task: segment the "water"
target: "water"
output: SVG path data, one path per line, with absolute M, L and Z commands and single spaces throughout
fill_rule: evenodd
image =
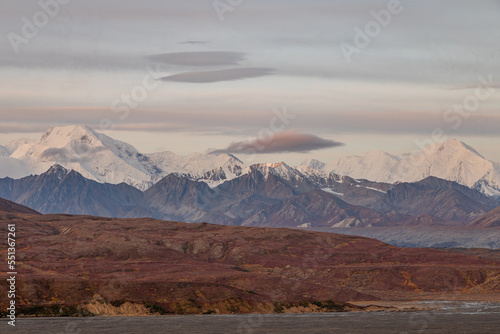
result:
M 80 318 L 22 318 L 17 321 L 15 329 L 7 325 L 7 319 L 2 319 L 0 326 L 0 333 L 81 334 L 132 333 L 136 334 L 173 333 L 227 334 L 294 333 L 385 333 L 413 334 L 418 333 L 452 333 L 456 334 L 467 333 L 500 333 L 500 304 L 486 303 L 471 303 L 441 302 L 443 307 L 441 311 L 397 312 L 379 312 L 367 313 L 363 312 L 308 314 L 233 315 L 213 315 L 138 317 L 102 317 Z

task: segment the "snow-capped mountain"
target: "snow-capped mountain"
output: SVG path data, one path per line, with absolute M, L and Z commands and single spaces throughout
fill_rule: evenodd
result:
M 304 175 L 299 171 L 295 168 L 291 167 L 283 162 L 277 163 L 267 163 L 255 164 L 250 167 L 259 171 L 264 175 L 264 179 L 266 179 L 271 175 L 278 176 L 285 180 L 290 181 L 292 180 L 303 179 Z
M 215 182 L 211 177 L 210 171 L 219 169 L 225 174 L 218 179 L 225 179 L 236 177 L 244 167 L 243 163 L 233 156 L 224 154 L 193 154 L 189 156 L 180 156 L 170 152 L 162 152 L 150 154 L 142 154 L 129 144 L 116 140 L 97 132 L 86 126 L 73 126 L 55 127 L 48 130 L 37 140 L 31 140 L 23 139 L 12 142 L 3 149 L 4 154 L 0 168 L 0 176 L 20 177 L 30 174 L 40 174 L 46 171 L 54 164 L 58 164 L 70 170 L 75 170 L 87 178 L 103 183 L 119 184 L 123 182 L 142 190 L 146 189 L 163 177 L 171 173 L 187 174 L 192 178 Z
M 332 172 L 336 174 L 349 176 L 355 178 L 387 183 L 406 182 L 414 182 L 432 176 L 458 183 L 480 191 L 489 196 L 500 196 L 500 164 L 487 160 L 475 150 L 466 144 L 454 138 L 443 143 L 436 143 L 417 153 L 410 153 L 397 156 L 379 151 L 373 151 L 360 156 L 348 156 L 325 164 L 320 170 L 327 173 Z M 307 161 L 303 163 L 312 167 L 311 163 Z M 315 166 L 321 166 L 320 162 L 315 162 Z
M 10 155 L 11 154 L 19 148 L 20 146 L 31 143 L 37 141 L 32 139 L 26 138 L 20 138 L 12 141 L 7 145 L 4 147 Z
M 147 186 L 151 179 L 146 167 L 142 165 L 138 158 L 138 151 L 130 145 L 97 133 L 87 126 L 67 126 L 63 127 L 57 127 L 47 130 L 38 140 L 20 145 L 9 157 L 23 161 L 29 171 L 35 174 L 43 173 L 56 163 L 68 169 L 77 171 L 85 177 L 99 182 L 116 183 L 124 182 L 140 188 Z
M 339 175 L 344 175 L 359 179 L 366 179 L 374 181 L 387 182 L 390 178 L 391 172 L 391 168 L 401 160 L 400 158 L 381 151 L 371 151 L 362 156 L 350 156 L 325 164 L 324 169 L 329 172 L 333 172 Z
M 232 155 L 225 154 L 195 153 L 185 156 L 180 156 L 172 152 L 158 152 L 160 153 L 145 154 L 150 163 L 163 171 L 159 174 L 160 178 L 169 174 L 174 173 L 186 175 L 193 179 L 206 182 L 212 187 L 221 183 L 239 176 L 248 168 L 238 159 Z
M 431 146 L 426 150 L 405 158 L 400 163 L 396 164 L 396 169 L 392 171 L 389 180 L 391 182 L 401 181 L 403 176 L 407 182 L 420 180 L 428 176 L 433 176 L 452 181 L 471 187 L 489 173 L 495 169 L 494 163 L 487 160 L 471 147 L 460 141 L 453 139 L 447 141 L 442 144 L 438 143 Z
M 308 159 L 304 161 L 303 161 L 300 166 L 307 167 L 317 170 L 323 170 L 326 164 L 316 159 Z
M 339 177 L 346 176 L 353 178 L 393 184 L 397 182 L 416 182 L 431 176 L 459 183 L 493 197 L 500 198 L 500 164 L 489 161 L 471 147 L 457 140 L 451 140 L 429 146 L 426 150 L 413 154 L 393 155 L 380 151 L 372 151 L 363 155 L 346 157 L 327 163 L 312 159 L 303 162 L 300 166 L 292 167 L 284 163 L 266 163 L 246 166 L 235 156 L 226 154 L 194 153 L 183 157 L 171 152 L 162 152 L 147 154 L 141 153 L 131 145 L 121 141 L 115 140 L 86 126 L 74 126 L 55 127 L 47 131 L 37 140 L 22 138 L 0 147 L 0 177 L 18 178 L 32 174 L 42 174 L 55 164 L 80 173 L 86 178 L 103 183 L 119 184 L 123 182 L 142 190 L 147 189 L 164 177 L 172 173 L 187 177 L 192 180 L 206 183 L 212 188 L 257 170 L 264 175 L 264 181 L 271 175 L 276 176 L 288 181 L 295 186 L 309 188 L 311 183 L 320 189 L 327 188 L 332 190 L 330 177 L 332 173 Z

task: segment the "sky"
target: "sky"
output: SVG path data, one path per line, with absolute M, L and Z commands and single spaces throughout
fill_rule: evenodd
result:
M 176 0 L 114 0 L 104 1 L 56 0 L 24 1 L 20 0 L 3 3 L 0 19 L 0 145 L 21 137 L 36 138 L 52 126 L 85 124 L 116 139 L 128 142 L 143 152 L 172 151 L 181 154 L 211 150 L 233 153 L 246 162 L 267 162 L 284 161 L 294 164 L 309 158 L 330 161 L 344 155 L 358 154 L 375 149 L 396 153 L 417 150 L 421 144 L 454 138 L 464 141 L 491 160 L 500 161 L 500 1 L 426 0 L 355 1 L 297 0 Z

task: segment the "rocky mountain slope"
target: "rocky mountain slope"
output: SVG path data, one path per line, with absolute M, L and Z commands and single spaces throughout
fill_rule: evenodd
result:
M 459 184 L 455 182 L 445 180 L 434 177 L 429 177 L 416 182 L 399 182 L 395 184 L 368 181 L 363 179 L 354 179 L 347 176 L 340 176 L 332 172 L 326 177 L 319 177 L 317 171 L 308 170 L 302 167 L 303 173 L 315 186 L 342 199 L 350 204 L 363 206 L 381 212 L 388 212 L 393 211 L 417 217 L 422 216 L 431 216 L 443 221 L 459 225 L 465 225 L 494 208 L 500 205 L 499 201 L 485 195 L 478 191 Z
M 119 314 L 126 315 L 167 314 L 308 312 L 361 310 L 348 303 L 354 301 L 464 299 L 474 298 L 496 300 L 500 298 L 500 265 L 498 261 L 422 248 L 397 248 L 373 239 L 334 234 L 294 230 L 179 223 L 146 219 L 115 219 L 86 216 L 51 215 L 26 217 L 13 215 L 8 218 L 0 217 L 0 228 L 4 233 L 8 223 L 15 223 L 19 231 L 17 256 L 22 279 L 17 282 L 18 314 L 54 316 L 66 315 Z M 0 283 L 0 294 L 6 295 L 8 287 L 6 280 Z M 0 307 L 5 310 L 7 298 L 0 300 Z
M 325 227 L 354 227 L 418 225 L 466 225 L 497 206 L 497 202 L 476 191 L 449 181 L 431 178 L 415 183 L 404 183 L 393 185 L 353 179 L 332 174 L 321 182 L 285 164 L 251 165 L 249 172 L 212 188 L 204 182 L 192 180 L 188 175 L 169 174 L 144 192 L 124 183 L 118 185 L 102 183 L 87 179 L 80 174 L 57 165 L 41 175 L 33 175 L 17 180 L 9 178 L 0 179 L 0 196 L 45 213 L 91 214 L 112 217 L 146 217 L 193 222 L 208 222 L 227 225 L 315 228 Z
M 469 146 L 454 140 L 429 148 L 420 166 L 412 166 L 413 172 L 406 176 L 419 181 L 393 183 L 395 172 L 409 158 L 393 156 L 379 151 L 360 157 L 350 157 L 332 165 L 313 160 L 294 168 L 284 163 L 266 163 L 247 166 L 231 155 L 196 154 L 182 157 L 169 152 L 142 154 L 130 145 L 113 139 L 84 126 L 50 128 L 39 140 L 17 140 L 0 149 L 1 160 L 0 171 L 5 169 L 45 171 L 18 179 L 6 178 L 0 179 L 0 196 L 44 213 L 88 214 L 113 217 L 147 217 L 194 222 L 207 222 L 230 225 L 314 228 L 345 227 L 466 225 L 500 205 L 498 201 L 481 193 L 488 193 L 476 181 L 482 172 L 492 176 L 496 165 L 487 161 Z M 373 177 L 375 181 L 342 175 L 341 173 Z M 456 182 L 429 176 L 421 180 L 426 174 L 439 174 Z M 494 179 L 480 177 L 484 185 Z M 328 171 L 333 167 L 337 173 Z
M 33 175 L 17 180 L 6 178 L 0 179 L 0 196 L 37 210 L 43 213 L 57 213 L 90 214 L 112 217 L 142 216 L 152 216 L 150 212 L 142 208 L 143 194 L 140 190 L 123 183 L 117 185 L 102 183 L 87 179 L 77 172 L 68 170 L 56 164 L 46 172 L 40 175 Z
M 172 173 L 179 174 L 215 187 L 225 182 L 249 173 L 254 169 L 267 170 L 282 178 L 303 184 L 309 182 L 329 188 L 334 178 L 341 182 L 342 177 L 348 176 L 353 179 L 368 180 L 375 184 L 393 184 L 397 182 L 415 182 L 431 176 L 455 182 L 477 190 L 490 197 L 500 198 L 500 164 L 487 160 L 471 147 L 455 139 L 431 145 L 423 151 L 396 156 L 380 151 L 372 151 L 360 156 L 350 156 L 326 163 L 313 159 L 306 160 L 301 166 L 291 167 L 281 163 L 267 163 L 251 168 L 232 155 L 223 154 L 197 153 L 186 156 L 180 156 L 171 152 L 160 152 L 148 154 L 139 153 L 132 145 L 111 138 L 85 126 L 75 125 L 50 128 L 38 140 L 18 139 L 5 146 L 0 148 L 0 177 L 9 177 L 18 178 L 32 174 L 41 174 L 55 164 L 59 164 L 69 170 L 75 170 L 87 178 L 102 183 L 126 183 L 142 190 L 146 190 L 162 178 Z M 366 189 L 377 191 L 378 186 L 374 186 Z
M 199 222 L 208 221 L 223 224 L 230 224 L 234 223 L 231 217 L 212 212 L 212 208 L 218 205 L 220 196 L 205 183 L 195 181 L 175 174 L 171 174 L 166 177 L 144 192 L 144 205 L 156 211 L 156 216 L 163 219 L 178 220 L 193 222 Z
M 360 226 L 398 224 L 409 218 L 403 215 L 380 213 L 370 209 L 351 205 L 333 195 L 315 188 L 313 184 L 295 172 L 291 174 L 280 173 L 290 167 L 283 164 L 277 164 L 271 167 L 258 165 L 250 167 L 250 172 L 213 188 L 208 187 L 205 183 L 192 181 L 177 175 L 171 175 L 165 178 L 145 192 L 145 202 L 157 212 L 163 213 L 159 217 L 166 219 L 178 219 L 196 222 L 204 221 L 228 225 L 290 227 L 331 226 L 335 224 L 340 224 L 344 226 Z
M 403 224 L 412 218 L 395 212 L 381 213 L 364 207 L 351 205 L 335 196 L 320 190 L 314 190 L 302 194 L 291 197 L 276 204 L 265 208 L 245 220 L 242 225 L 248 226 L 293 227 L 309 228 L 314 227 L 351 227 L 362 226 L 366 227 L 377 226 L 394 226 Z
M 481 227 L 485 228 L 494 227 L 500 227 L 500 206 L 477 219 L 468 226 L 475 227 Z
M 428 177 L 427 179 L 412 183 L 400 183 L 396 185 L 391 189 L 380 199 L 391 209 L 401 213 L 416 216 L 428 215 L 442 219 L 443 221 L 454 222 L 465 225 L 494 208 L 498 207 L 500 203 L 488 197 L 477 191 L 450 181 L 443 180 L 435 177 Z

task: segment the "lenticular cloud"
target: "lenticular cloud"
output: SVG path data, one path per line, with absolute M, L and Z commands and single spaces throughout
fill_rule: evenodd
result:
M 235 142 L 231 143 L 227 148 L 213 151 L 212 153 L 244 154 L 257 153 L 265 154 L 278 153 L 287 153 L 291 152 L 300 153 L 304 153 L 316 150 L 340 146 L 345 144 L 328 139 L 326 139 L 310 134 L 301 133 L 295 130 L 290 130 L 288 131 L 280 132 L 264 138 L 258 138 L 254 140 Z

